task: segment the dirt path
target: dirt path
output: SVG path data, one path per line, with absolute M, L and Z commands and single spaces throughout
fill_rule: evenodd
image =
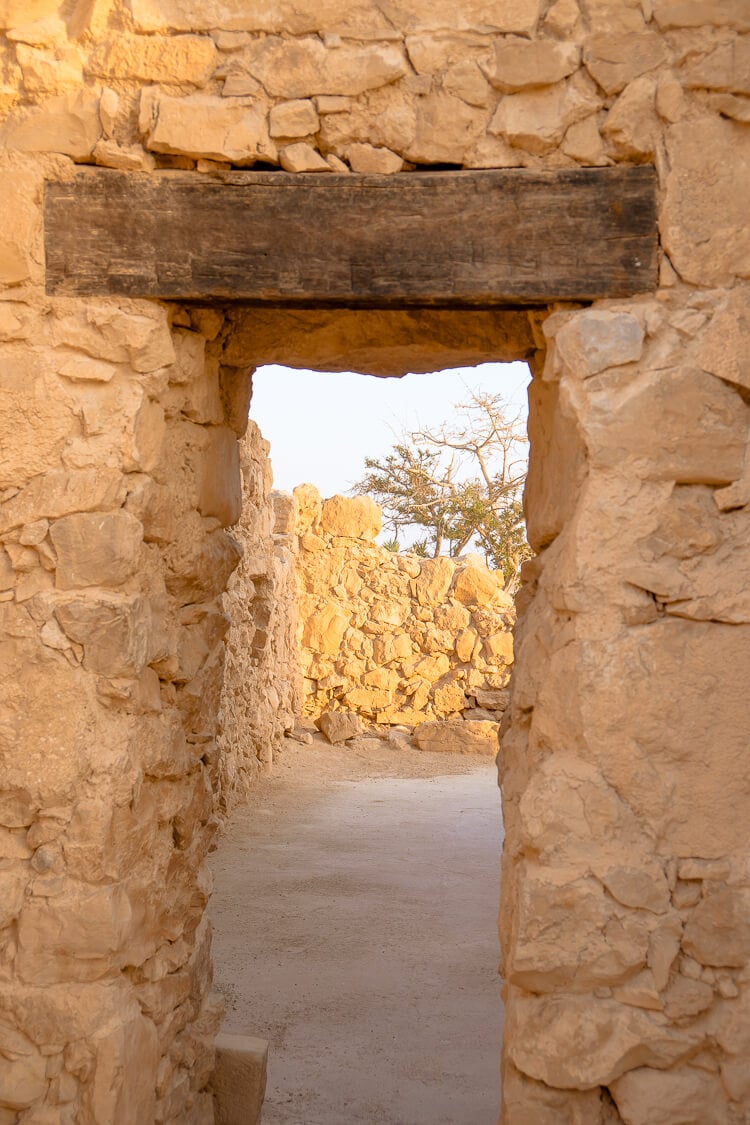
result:
M 269 1085 L 262 1122 L 268 1125 L 495 1125 L 498 1109 L 498 1064 L 501 1015 L 497 969 L 496 913 L 500 834 L 499 800 L 493 764 L 480 760 L 384 748 L 376 757 L 317 747 L 286 750 L 274 775 L 257 786 L 251 805 L 238 811 L 212 864 L 217 880 L 212 909 L 217 985 L 229 1001 L 225 1029 L 259 1035 L 271 1041 Z

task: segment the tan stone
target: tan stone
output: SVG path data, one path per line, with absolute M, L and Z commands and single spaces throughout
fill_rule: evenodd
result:
M 224 0 L 220 7 L 202 0 L 132 0 L 133 14 L 141 30 L 210 30 L 217 27 L 233 30 L 261 31 L 297 35 L 312 32 L 331 32 L 358 38 L 385 38 L 394 34 L 394 27 L 408 31 L 439 30 L 447 29 L 528 34 L 535 29 L 540 14 L 541 0 L 506 0 L 501 9 L 491 0 L 468 0 L 458 9 L 448 0 L 412 0 L 407 4 L 402 0 L 385 0 L 376 6 L 366 0 L 359 0 L 343 8 L 339 0 L 282 0 L 271 5 L 264 0 Z
M 524 148 L 530 153 L 542 155 L 551 151 L 561 142 L 566 132 L 571 125 L 589 116 L 599 108 L 597 99 L 589 93 L 579 91 L 570 81 L 547 88 L 529 90 L 504 97 L 490 123 L 489 132 L 503 136 L 513 146 Z
M 0 142 L 7 149 L 30 153 L 61 153 L 79 161 L 89 160 L 94 148 L 103 133 L 99 113 L 99 97 L 92 91 L 84 89 L 62 94 L 46 99 L 39 105 L 6 121 L 0 133 Z
M 363 725 L 358 715 L 350 712 L 339 712 L 323 712 L 315 721 L 315 725 L 324 735 L 330 744 L 342 743 L 363 733 Z
M 310 145 L 306 143 L 300 142 L 288 146 L 280 150 L 279 157 L 282 168 L 286 171 L 300 173 L 304 172 L 327 173 L 333 171 L 327 161 Z
M 201 465 L 201 479 L 198 504 L 199 511 L 205 516 L 214 517 L 225 527 L 235 524 L 240 517 L 242 505 L 242 491 L 239 448 L 236 434 L 227 427 L 211 427 L 209 431 L 209 443 L 202 456 Z
M 0 171 L 0 283 L 11 286 L 27 282 L 35 271 L 34 252 L 41 221 L 39 202 L 40 178 L 30 168 L 14 166 Z
M 276 105 L 270 110 L 269 124 L 270 137 L 303 137 L 314 134 L 318 131 L 320 121 L 312 100 L 308 99 L 297 99 Z
M 686 924 L 682 947 L 702 964 L 713 966 L 742 966 L 750 960 L 750 916 L 747 911 L 750 904 L 750 890 L 720 886 L 711 889 L 692 912 Z
M 610 1086 L 611 1093 L 624 1120 L 634 1125 L 669 1125 L 681 1116 L 688 1120 L 700 1121 L 702 1125 L 729 1125 L 730 1117 L 725 1094 L 718 1076 L 694 1067 L 685 1066 L 669 1071 L 641 1066 L 627 1072 Z
M 399 155 L 386 148 L 380 148 L 367 144 L 360 143 L 351 145 L 346 149 L 346 157 L 353 172 L 365 174 L 393 174 L 402 171 L 404 161 Z
M 750 94 L 750 45 L 745 36 L 717 47 L 706 56 L 683 67 L 681 73 L 682 83 L 688 88 L 701 88 L 726 91 L 739 94 Z
M 379 534 L 381 527 L 381 511 L 369 496 L 345 497 L 337 494 L 323 503 L 320 519 L 321 526 L 329 535 L 371 540 Z
M 59 305 L 51 327 L 52 342 L 84 352 L 93 357 L 115 363 L 129 362 L 136 372 L 145 374 L 174 363 L 176 356 L 168 322 L 166 309 L 147 301 L 132 302 L 118 301 L 100 302 L 91 300 L 84 308 Z
M 33 1050 L 11 1058 L 0 1056 L 0 1106 L 13 1110 L 22 1110 L 43 1097 L 47 1090 L 46 1059 Z M 17 1119 L 17 1114 L 13 1113 L 13 1120 Z
M 509 1031 L 509 1054 L 516 1066 L 524 1073 L 553 1087 L 588 1089 L 601 1085 L 609 1085 L 620 1076 L 638 1066 L 652 1066 L 663 1069 L 675 1064 L 690 1055 L 703 1040 L 704 1032 L 697 1028 L 670 1028 L 663 1014 L 622 1005 L 612 999 L 568 995 L 536 997 L 519 994 L 514 996 L 512 1022 Z
M 750 164 L 750 140 L 742 126 L 719 118 L 707 117 L 694 121 L 676 124 L 667 129 L 667 143 L 670 162 L 661 226 L 663 241 L 675 268 L 685 281 L 703 285 L 730 285 L 735 275 L 750 277 L 750 198 L 736 191 L 736 168 Z M 708 165 L 715 170 L 709 180 L 699 173 Z
M 543 86 L 555 84 L 576 71 L 580 62 L 580 50 L 576 45 L 547 40 L 505 39 L 494 44 L 494 58 L 485 72 L 493 86 L 504 93 L 515 92 L 531 86 Z
M 211 1083 L 216 1103 L 216 1125 L 232 1125 L 241 1118 L 248 1125 L 259 1125 L 266 1086 L 269 1041 L 250 1036 L 222 1033 L 216 1039 L 217 1060 Z
M 486 566 L 470 563 L 457 572 L 451 592 L 453 597 L 464 605 L 478 605 L 482 606 L 494 603 L 502 602 L 507 605 L 509 600 L 504 593 L 502 582 L 502 576 L 498 577 L 497 573 L 489 570 Z
M 606 94 L 620 93 L 633 79 L 659 66 L 667 60 L 668 54 L 666 46 L 659 35 L 652 33 L 645 34 L 622 33 L 618 34 L 600 34 L 589 37 L 586 41 L 583 58 L 587 70 Z
M 518 887 L 517 926 L 512 946 L 506 950 L 508 980 L 534 993 L 546 993 L 561 989 L 572 992 L 586 992 L 598 986 L 621 984 L 647 963 L 648 930 L 641 920 L 614 909 L 601 884 L 593 878 L 581 878 L 575 870 L 548 868 L 529 863 L 522 868 Z
M 424 722 L 417 726 L 414 733 L 414 743 L 420 750 L 464 754 L 496 755 L 498 747 L 497 735 L 498 725 L 492 722 L 457 719 L 449 719 L 435 722 Z
M 57 555 L 56 585 L 59 590 L 92 585 L 119 586 L 133 574 L 139 559 L 143 535 L 143 525 L 126 511 L 104 513 L 88 513 L 65 516 L 55 521 L 50 530 L 50 536 Z
M 44 19 L 57 13 L 59 6 L 57 0 L 0 0 L 0 28 L 11 28 L 31 23 L 33 21 Z
M 219 56 L 212 40 L 206 36 L 189 35 L 165 37 L 120 35 L 100 44 L 88 61 L 87 68 L 91 74 L 106 79 L 124 79 L 183 86 L 205 86 L 217 64 Z
M 83 83 L 82 57 L 80 51 L 72 45 L 60 45 L 54 50 L 42 49 L 19 42 L 16 48 L 16 57 L 22 73 L 24 87 L 29 94 L 59 94 L 66 90 L 79 89 Z
M 625 89 L 609 112 L 602 127 L 602 134 L 608 142 L 610 151 L 620 160 L 633 160 L 641 162 L 647 157 L 653 157 L 658 150 L 661 128 L 656 112 L 656 79 L 647 74 L 633 80 Z
M 148 128 L 147 147 L 153 152 L 178 154 L 224 161 L 241 165 L 250 164 L 260 159 L 275 159 L 277 153 L 268 135 L 266 115 L 262 105 L 247 99 L 228 99 L 205 94 L 197 94 L 184 98 L 178 98 L 161 95 L 155 99 L 153 124 Z
M 661 29 L 713 26 L 727 26 L 742 30 L 750 30 L 750 18 L 743 0 L 723 0 L 721 5 L 714 4 L 712 0 L 655 0 L 653 7 L 655 21 Z
M 385 146 L 399 150 L 409 160 L 419 164 L 450 163 L 463 163 L 464 154 L 471 150 L 485 130 L 487 115 L 485 111 L 466 104 L 461 98 L 444 91 L 436 91 L 417 99 L 413 138 L 401 146 L 384 138 Z
M 326 653 L 334 655 L 339 651 L 345 631 L 349 626 L 349 618 L 339 608 L 335 602 L 330 602 L 305 621 L 303 636 L 303 644 L 314 652 Z
M 385 44 L 359 46 L 346 44 L 328 49 L 318 38 L 305 38 L 292 41 L 268 36 L 254 42 L 245 53 L 246 64 L 251 74 L 261 82 L 267 93 L 273 97 L 296 99 L 319 95 L 356 95 L 392 82 L 406 74 L 406 61 L 399 48 Z
M 143 597 L 102 595 L 94 599 L 75 599 L 59 605 L 55 611 L 57 619 L 66 636 L 73 642 L 84 646 L 84 666 L 91 671 L 111 677 L 140 675 L 151 656 L 152 638 L 151 634 L 152 618 L 150 607 Z
M 582 121 L 575 123 L 569 127 L 565 135 L 561 148 L 564 153 L 574 159 L 584 164 L 594 166 L 607 163 L 597 117 L 592 115 Z
M 663 993 L 663 1005 L 665 1014 L 672 1020 L 678 1020 L 696 1016 L 711 1006 L 714 998 L 714 993 L 711 986 L 699 980 L 688 979 L 684 976 L 677 976 Z
M 562 360 L 571 371 L 584 378 L 600 373 L 608 368 L 638 361 L 643 350 L 644 331 L 637 319 L 632 314 L 595 309 L 590 309 L 580 313 L 562 327 L 555 336 L 555 346 Z

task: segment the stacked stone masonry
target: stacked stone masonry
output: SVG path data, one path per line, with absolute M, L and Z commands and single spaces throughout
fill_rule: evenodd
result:
M 514 678 L 500 762 L 506 829 L 501 922 L 506 1009 L 503 1120 L 509 1124 L 741 1125 L 750 1121 L 750 784 L 746 770 L 750 664 L 748 407 L 750 391 L 750 7 L 743 0 L 227 0 L 0 0 L 0 847 L 0 1125 L 206 1125 L 214 1119 L 209 1084 L 220 1012 L 211 999 L 206 857 L 232 786 L 248 773 L 253 740 L 240 704 L 220 700 L 229 616 L 247 600 L 226 588 L 240 560 L 241 454 L 254 338 L 239 339 L 266 316 L 136 301 L 45 297 L 41 199 L 44 180 L 69 178 L 91 164 L 157 175 L 259 165 L 324 174 L 411 174 L 419 166 L 555 168 L 653 162 L 658 172 L 662 258 L 658 290 L 633 300 L 557 307 L 532 318 L 531 469 L 525 504 L 536 559 L 527 566 L 518 606 Z M 263 588 L 285 549 L 267 538 L 266 481 L 260 442 L 245 461 L 245 485 L 255 499 L 241 536 L 259 546 L 241 581 L 257 583 L 257 620 L 230 626 L 232 682 L 245 670 L 264 686 L 288 625 L 272 622 Z M 354 332 L 363 365 L 401 374 L 385 339 Z M 315 334 L 290 336 L 294 363 L 321 367 Z M 297 690 L 290 684 L 278 693 L 282 711 Z M 484 358 L 518 358 L 510 344 Z
M 323 502 L 313 485 L 297 487 L 290 505 L 299 590 L 298 615 L 303 697 L 302 714 L 314 718 L 335 711 L 356 714 L 366 725 L 415 727 L 458 718 L 493 724 L 507 704 L 506 688 L 513 659 L 513 598 L 505 591 L 502 576 L 488 568 L 480 556 L 426 558 L 394 553 L 374 543 L 382 524 L 382 512 L 372 498 L 335 496 Z

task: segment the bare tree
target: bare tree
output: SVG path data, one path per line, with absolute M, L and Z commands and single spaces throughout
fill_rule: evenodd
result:
M 502 571 L 507 585 L 514 586 L 523 560 L 531 554 L 526 541 L 520 497 L 527 471 L 526 440 L 519 417 L 508 418 L 506 405 L 500 396 L 474 390 L 466 402 L 455 405 L 455 419 L 436 428 L 417 430 L 404 436 L 383 459 L 365 458 L 366 474 L 355 484 L 353 492 L 372 495 L 382 506 L 386 524 L 396 537 L 416 527 L 424 531 L 427 537 L 410 545 L 421 553 L 459 555 L 470 547 L 483 551 L 489 565 Z

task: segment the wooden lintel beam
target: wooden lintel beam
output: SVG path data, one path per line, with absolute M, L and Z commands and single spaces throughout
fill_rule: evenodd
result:
M 45 193 L 45 233 L 48 294 L 113 295 L 187 300 L 359 307 L 429 306 L 482 307 L 545 304 L 551 301 L 623 297 L 655 289 L 657 277 L 656 181 L 653 167 L 637 166 L 540 172 L 512 170 L 407 173 L 393 176 L 302 175 L 251 172 L 227 173 L 217 178 L 181 172 L 137 173 L 102 170 L 82 172 L 69 182 L 48 182 Z

